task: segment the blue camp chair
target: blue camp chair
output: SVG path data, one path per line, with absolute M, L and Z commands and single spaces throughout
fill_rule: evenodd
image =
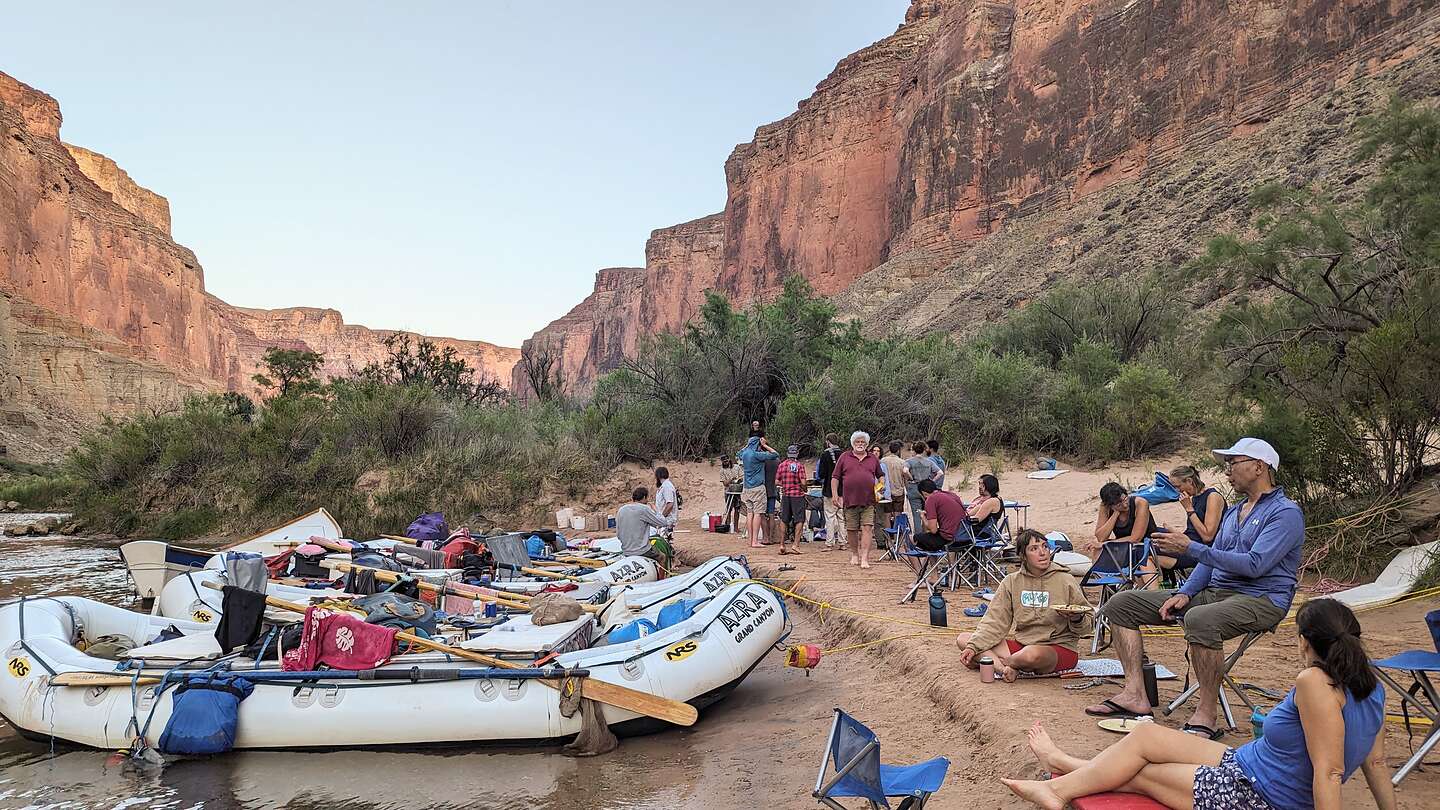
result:
M 1100 587 L 1100 594 L 1095 603 L 1097 609 L 1091 655 L 1108 645 L 1106 640 L 1108 623 L 1103 614 L 1104 603 L 1116 593 L 1136 587 L 1145 588 L 1158 576 L 1158 572 L 1144 572 L 1140 570 L 1150 563 L 1152 555 L 1151 541 L 1147 536 L 1142 543 L 1136 544 L 1121 540 L 1103 543 L 1097 558 L 1079 584 L 1082 589 L 1088 587 Z
M 1411 708 L 1430 722 L 1430 731 L 1421 744 L 1392 777 L 1392 783 L 1397 785 L 1422 762 L 1426 755 L 1440 743 L 1440 694 L 1429 677 L 1430 673 L 1440 673 L 1440 609 L 1425 614 L 1436 651 L 1408 650 L 1382 660 L 1372 662 L 1372 666 L 1381 680 L 1400 697 L 1409 731 L 1409 712 Z M 1410 677 L 1412 683 L 1408 689 L 1400 685 L 1386 670 L 1404 673 Z
M 947 757 L 940 756 L 919 764 L 904 766 L 885 765 L 880 762 L 880 742 L 872 731 L 837 707 L 813 795 L 821 803 L 835 810 L 847 810 L 836 798 L 858 798 L 866 800 L 871 808 L 890 808 L 889 797 L 905 797 L 898 810 L 921 810 L 930 796 L 942 786 L 950 763 Z M 827 781 L 827 772 L 833 760 L 835 772 Z
M 962 585 L 971 589 L 981 587 L 985 568 L 994 564 L 987 551 L 975 548 L 975 544 L 977 539 L 973 527 L 968 520 L 962 520 L 951 543 L 945 549 L 947 558 L 940 572 L 939 581 L 946 583 L 951 590 L 958 590 Z
M 910 562 L 902 559 L 902 550 L 906 545 L 906 535 L 913 535 L 908 513 L 902 512 L 897 514 L 895 520 L 891 526 L 880 530 L 883 537 L 876 537 L 877 545 L 881 544 L 882 538 L 886 553 L 880 557 L 879 561 L 883 562 L 887 558 L 901 561 Z
M 885 530 L 895 537 L 895 547 L 897 559 L 904 558 L 915 573 L 915 580 L 898 604 L 903 604 L 908 601 L 914 601 L 920 588 L 926 587 L 929 595 L 933 595 L 944 577 L 944 562 L 950 553 L 944 549 L 932 552 L 919 548 L 914 542 L 914 536 L 909 525 L 909 515 L 902 513 L 897 515 L 893 529 Z

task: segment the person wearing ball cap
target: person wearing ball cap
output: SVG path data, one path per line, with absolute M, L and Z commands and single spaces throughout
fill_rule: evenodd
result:
M 1216 703 L 1221 685 L 1223 642 L 1249 633 L 1271 630 L 1285 617 L 1295 594 L 1304 535 L 1304 519 L 1300 509 L 1274 481 L 1281 460 L 1273 447 L 1262 439 L 1244 437 L 1228 448 L 1213 450 L 1234 490 L 1245 499 L 1226 508 L 1212 546 L 1196 542 L 1179 530 L 1162 530 L 1151 536 L 1155 551 L 1172 557 L 1187 554 L 1199 563 L 1181 590 L 1131 590 L 1114 595 L 1101 610 L 1113 629 L 1115 648 L 1125 673 L 1125 685 L 1119 694 L 1085 710 L 1093 716 L 1151 716 L 1140 667 L 1143 653 L 1140 626 L 1182 621 L 1191 662 L 1199 684 L 1198 705 L 1183 730 L 1212 739 L 1219 739 Z

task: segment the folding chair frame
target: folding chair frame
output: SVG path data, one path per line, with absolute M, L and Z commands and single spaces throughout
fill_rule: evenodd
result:
M 831 731 L 826 740 L 825 750 L 817 777 L 817 781 L 812 796 L 835 810 L 848 810 L 826 794 L 852 770 L 859 765 L 866 756 L 879 745 L 878 737 L 871 740 L 847 763 L 838 770 L 835 775 L 828 780 L 825 779 L 825 773 L 831 761 L 832 742 L 838 732 L 840 720 L 840 710 L 836 707 Z M 880 806 L 873 801 L 867 800 L 873 809 Z
M 1225 687 L 1229 687 L 1253 713 L 1256 709 L 1255 705 L 1232 678 L 1230 672 L 1247 650 L 1266 632 L 1274 632 L 1274 627 L 1269 630 L 1252 632 L 1245 635 L 1235 650 L 1223 662 L 1221 672 L 1221 687 L 1219 691 L 1219 701 L 1226 721 L 1231 731 L 1237 728 L 1230 703 L 1225 694 Z M 1187 686 L 1184 691 L 1163 708 L 1163 715 L 1169 716 L 1198 692 L 1200 685 L 1197 680 L 1192 684 L 1188 684 L 1189 676 L 1187 672 Z
M 1431 723 L 1431 731 L 1416 751 L 1392 776 L 1392 784 L 1398 786 L 1403 779 L 1422 762 L 1425 756 L 1440 743 L 1440 694 L 1425 672 L 1416 670 L 1408 670 L 1418 691 L 1423 693 L 1430 702 L 1429 707 L 1411 691 L 1402 687 L 1383 669 L 1372 664 L 1372 668 L 1383 682 L 1400 696 L 1403 704 L 1408 703 Z
M 884 553 L 877 562 L 882 562 L 888 559 L 901 561 L 899 549 L 901 545 L 901 531 L 895 527 L 877 530 L 875 539 L 878 545 L 881 535 L 885 536 L 888 545 Z M 902 511 L 894 519 L 897 526 L 903 516 L 907 528 L 909 524 L 909 513 Z M 913 526 L 909 531 L 913 537 Z M 877 504 L 875 508 L 879 509 L 881 505 Z
M 897 530 L 895 534 L 896 558 L 918 561 L 918 565 L 910 565 L 916 577 L 909 589 L 897 604 L 903 604 L 908 601 L 914 601 L 920 587 L 925 586 L 929 595 L 934 595 L 937 589 L 941 588 L 946 573 L 943 561 L 950 555 L 947 551 L 928 552 L 918 548 L 914 542 L 913 532 Z M 897 518 L 897 525 L 903 517 L 908 528 L 908 514 Z
M 1093 566 L 1082 578 L 1079 584 L 1082 589 L 1086 587 L 1100 587 L 1100 593 L 1096 603 L 1096 613 L 1092 641 L 1092 656 L 1110 645 L 1107 640 L 1108 621 L 1102 611 L 1107 600 L 1116 594 L 1130 589 L 1143 589 L 1160 576 L 1159 571 L 1140 573 L 1139 569 L 1153 559 L 1154 554 L 1148 537 L 1140 543 L 1129 543 L 1125 541 L 1108 541 L 1102 544 L 1101 553 L 1114 544 L 1124 544 L 1129 547 L 1126 552 L 1126 564 L 1118 567 L 1118 571 L 1096 570 Z M 1120 582 L 1090 582 L 1092 575 L 1096 577 L 1119 578 Z M 1139 549 L 1139 557 L 1135 557 L 1137 545 Z

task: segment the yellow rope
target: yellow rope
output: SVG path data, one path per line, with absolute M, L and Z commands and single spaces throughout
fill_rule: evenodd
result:
M 935 630 L 931 632 L 923 632 L 903 634 L 837 648 L 821 650 L 823 654 L 828 655 L 857 650 L 892 641 L 909 638 L 933 636 L 939 636 L 952 637 L 964 631 L 956 629 L 957 630 Z

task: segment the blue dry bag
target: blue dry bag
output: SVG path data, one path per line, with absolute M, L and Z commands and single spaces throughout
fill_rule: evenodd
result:
M 228 752 L 233 748 L 237 731 L 239 705 L 254 689 L 253 684 L 244 678 L 226 673 L 187 676 L 174 691 L 172 713 L 158 744 L 160 752 L 175 755 L 200 756 Z
M 663 607 L 658 614 L 658 625 L 660 629 L 668 628 L 685 620 L 692 616 L 697 606 L 703 603 L 707 599 L 695 599 L 691 600 L 681 600 Z
M 638 618 L 610 632 L 606 639 L 610 643 L 620 643 L 638 640 L 640 638 L 654 632 L 658 629 L 650 620 L 643 618 Z

